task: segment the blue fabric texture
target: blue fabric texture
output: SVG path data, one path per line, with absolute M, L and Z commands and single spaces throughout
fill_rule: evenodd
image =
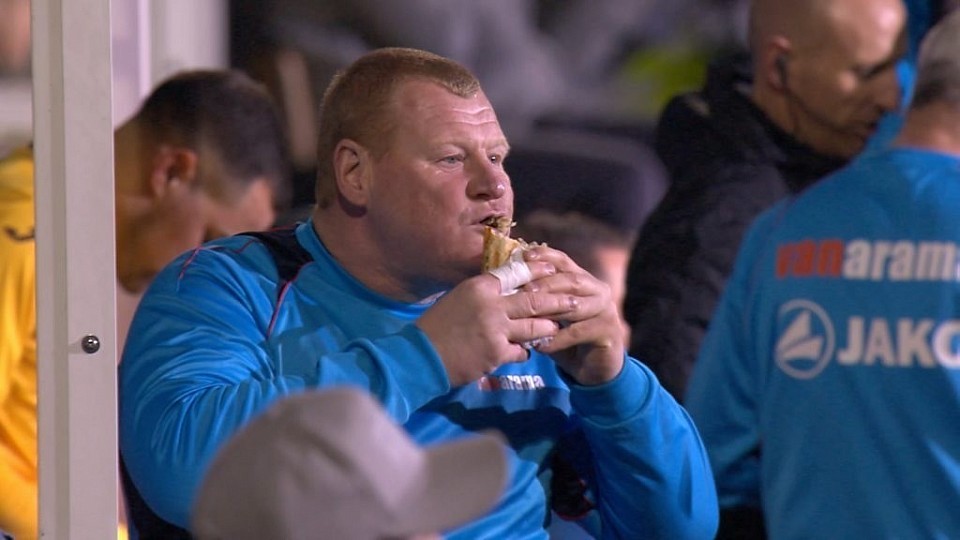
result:
M 784 201 L 758 218 L 747 237 L 698 359 L 685 402 L 704 439 L 715 474 L 721 509 L 762 506 L 770 538 L 960 538 L 960 515 L 954 507 L 960 493 L 960 264 L 960 161 L 955 157 L 914 149 L 897 148 L 865 156 L 791 200 Z
M 578 470 L 591 488 L 586 494 L 594 506 L 582 522 L 603 524 L 603 529 L 591 531 L 599 538 L 707 538 L 714 533 L 717 517 L 716 496 L 705 451 L 689 416 L 659 385 L 647 368 L 629 357 L 619 377 L 598 387 L 583 387 L 570 383 L 547 356 L 534 352 L 526 363 L 506 365 L 475 383 L 451 389 L 443 365 L 429 339 L 413 324 L 430 304 L 403 304 L 376 294 L 354 279 L 330 256 L 308 221 L 297 228 L 297 241 L 313 255 L 277 302 L 277 268 L 264 246 L 250 237 L 239 236 L 217 241 L 181 257 L 159 275 L 144 298 L 130 330 L 120 369 L 120 446 L 128 471 L 145 501 L 161 519 L 185 528 L 197 487 L 215 452 L 233 433 L 281 396 L 337 385 L 353 385 L 371 391 L 421 445 L 453 439 L 493 427 L 504 432 L 511 446 L 509 487 L 498 505 L 487 515 L 455 531 L 445 531 L 448 538 L 545 538 L 549 512 L 549 471 L 555 452 L 572 464 L 591 464 Z

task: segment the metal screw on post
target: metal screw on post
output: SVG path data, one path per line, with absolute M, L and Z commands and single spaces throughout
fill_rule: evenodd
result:
M 99 350 L 100 346 L 100 340 L 96 335 L 88 334 L 82 338 L 81 342 L 81 346 L 84 352 L 90 354 L 94 354 Z

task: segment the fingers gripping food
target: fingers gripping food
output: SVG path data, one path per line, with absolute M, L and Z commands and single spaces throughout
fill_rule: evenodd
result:
M 482 265 L 481 270 L 492 274 L 497 277 L 501 285 L 501 295 L 513 294 L 521 286 L 529 282 L 532 276 L 525 262 L 513 255 L 519 250 L 523 250 L 536 246 L 536 243 L 528 243 L 520 239 L 514 239 L 509 236 L 510 230 L 514 224 L 507 218 L 502 217 L 489 219 L 485 222 Z M 535 349 L 552 341 L 552 336 L 544 336 L 521 343 L 525 349 Z
M 483 249 L 483 258 L 480 269 L 497 277 L 500 282 L 502 295 L 513 294 L 520 287 L 529 282 L 533 277 L 529 268 L 522 257 L 521 251 L 532 247 L 537 244 L 529 244 L 520 239 L 510 238 L 509 233 L 513 224 L 508 218 L 489 218 L 485 223 Z
M 512 253 L 518 249 L 525 249 L 529 245 L 521 239 L 514 239 L 509 236 L 510 230 L 513 224 L 508 218 L 500 217 L 487 220 L 485 224 L 483 244 L 483 257 L 481 269 L 484 273 L 500 267 L 509 261 Z

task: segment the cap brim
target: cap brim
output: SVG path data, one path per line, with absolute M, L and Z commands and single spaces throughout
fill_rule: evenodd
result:
M 440 532 L 463 525 L 481 516 L 493 507 L 504 491 L 507 480 L 507 468 L 506 449 L 503 436 L 497 433 L 487 432 L 424 449 L 424 471 L 416 493 L 409 493 L 409 503 L 404 505 L 405 515 L 398 516 L 397 531 L 403 534 L 412 534 Z

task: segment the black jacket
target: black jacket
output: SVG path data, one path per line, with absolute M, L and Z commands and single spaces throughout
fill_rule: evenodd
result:
M 724 58 L 711 66 L 703 91 L 676 97 L 665 107 L 657 125 L 655 149 L 667 168 L 670 183 L 668 191 L 644 225 L 635 246 L 628 271 L 624 314 L 632 329 L 630 354 L 648 364 L 664 386 L 680 401 L 706 329 L 732 267 L 743 235 L 757 215 L 780 199 L 797 192 L 844 164 L 842 160 L 817 154 L 773 125 L 749 99 L 750 59 L 742 56 Z

